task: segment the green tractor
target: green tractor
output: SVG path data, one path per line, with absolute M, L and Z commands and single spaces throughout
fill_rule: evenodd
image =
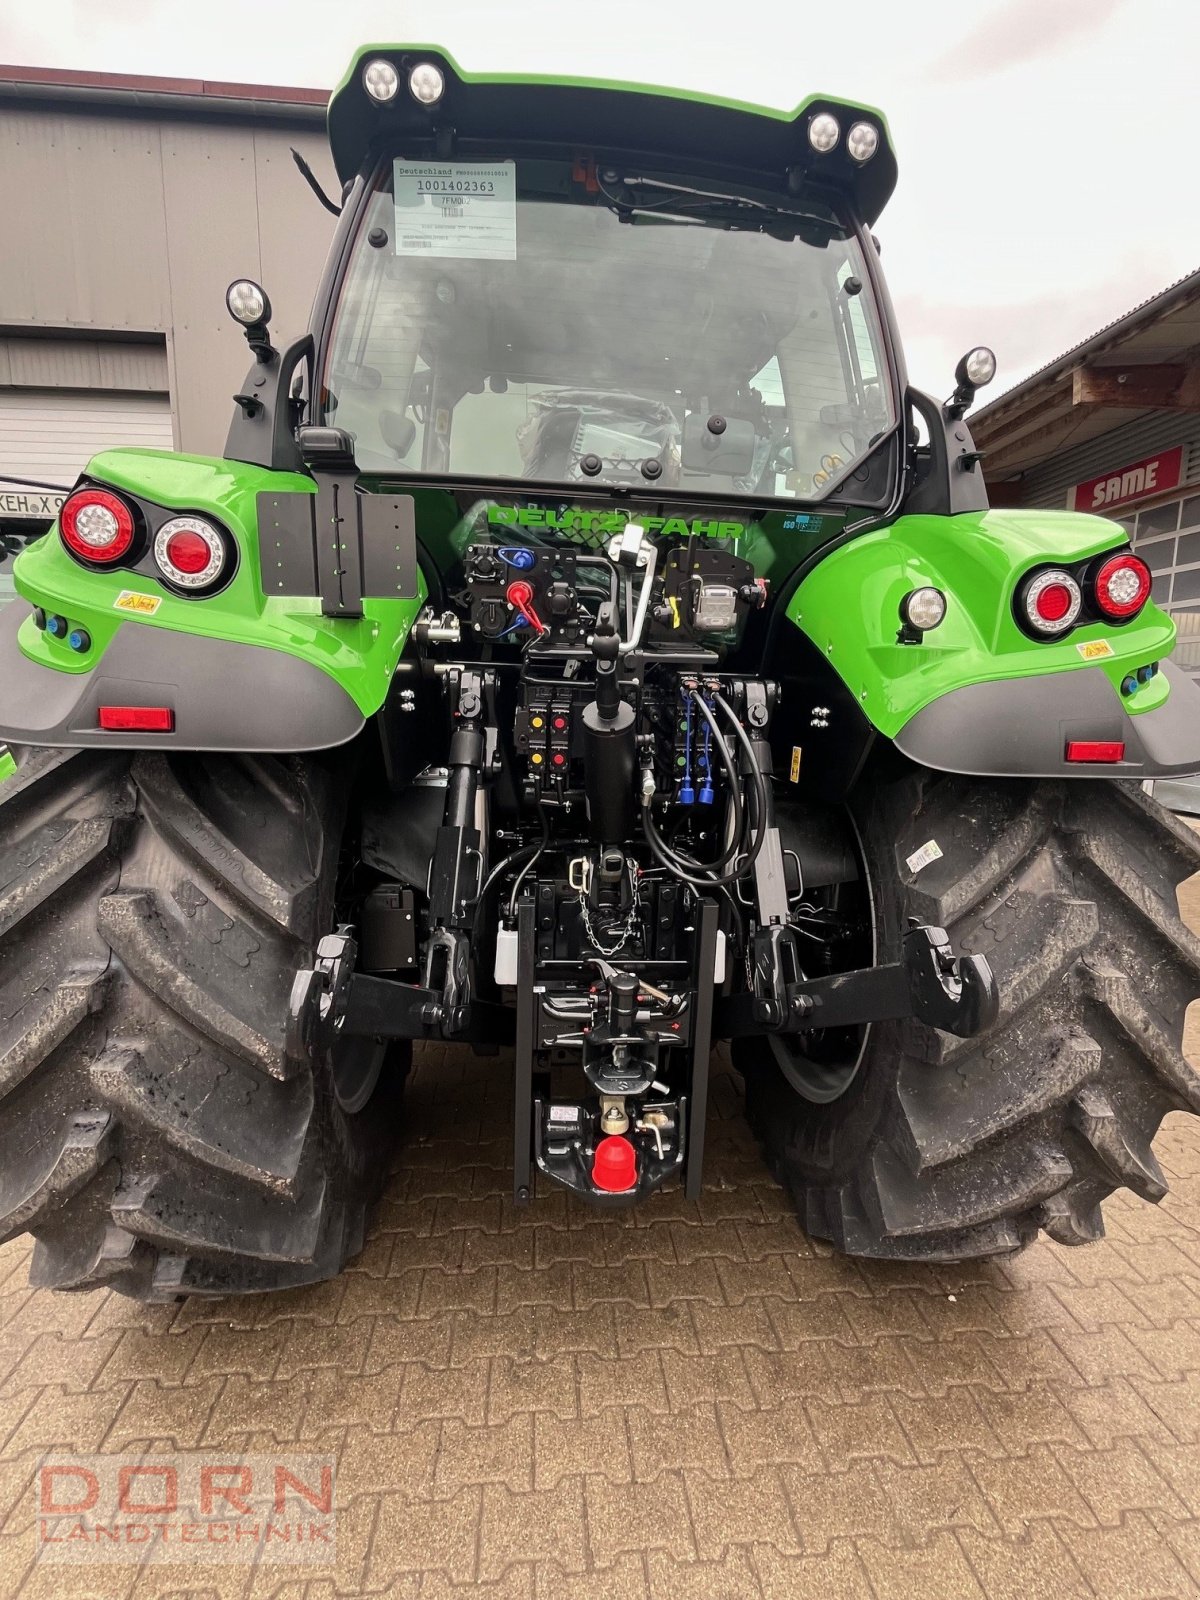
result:
M 466 73 L 438 48 L 381 45 L 361 51 L 328 108 L 341 217 L 306 335 L 275 345 L 265 290 L 241 280 L 226 295 L 253 354 L 221 458 L 118 449 L 92 459 L 50 532 L 16 561 L 17 600 L 0 617 L 0 731 L 17 763 L 0 790 L 0 1235 L 33 1232 L 32 1282 L 67 1290 L 105 1284 L 142 1299 L 266 1290 L 328 1278 L 356 1253 L 399 1135 L 413 1041 L 457 1041 L 490 1056 L 513 1091 L 512 1195 L 518 1207 L 559 1185 L 597 1206 L 650 1205 L 663 1185 L 701 1192 L 710 1054 L 727 1039 L 764 1152 L 809 1233 L 852 1255 L 942 1262 L 1016 1252 L 1043 1230 L 1067 1245 L 1098 1237 L 1103 1199 L 1122 1184 L 1155 1201 L 1166 1189 L 1150 1143 L 1166 1111 L 1200 1109 L 1200 1082 L 1180 1054 L 1185 1009 L 1200 989 L 1200 944 L 1178 921 L 1176 887 L 1200 866 L 1196 837 L 1145 798 L 1141 780 L 1200 771 L 1200 692 L 1168 660 L 1176 637 L 1121 526 L 1089 515 L 991 510 L 965 415 L 996 361 L 971 350 L 946 402 L 911 389 L 872 231 L 897 177 L 885 119 L 868 108 L 816 97 L 791 114 L 647 87 Z

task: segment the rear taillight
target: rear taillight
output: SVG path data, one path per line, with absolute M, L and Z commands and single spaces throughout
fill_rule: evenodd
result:
M 1018 596 L 1018 608 L 1023 619 L 1032 630 L 1046 638 L 1064 634 L 1075 624 L 1082 607 L 1082 593 L 1079 583 L 1070 573 L 1060 569 L 1048 569 L 1036 574 L 1023 585 Z
M 64 503 L 59 515 L 60 536 L 69 551 L 83 560 L 94 563 L 113 563 L 126 554 L 133 543 L 135 531 L 134 517 L 130 507 L 117 494 L 98 488 L 86 487 L 71 494 Z
M 197 516 L 177 516 L 165 522 L 156 532 L 153 548 L 154 559 L 165 580 L 175 587 L 187 590 L 207 589 L 217 583 L 225 571 L 228 560 L 228 551 L 222 535 L 212 524 Z
M 1106 618 L 1116 621 L 1126 621 L 1137 615 L 1149 598 L 1152 585 L 1151 574 L 1146 562 L 1126 550 L 1106 560 L 1096 572 L 1093 581 L 1093 591 L 1096 607 Z

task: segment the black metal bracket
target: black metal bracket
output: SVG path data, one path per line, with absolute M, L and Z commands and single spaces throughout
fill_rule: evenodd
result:
M 301 363 L 307 364 L 310 390 L 314 342 L 308 333 L 277 352 L 268 344 L 254 350 L 255 360 L 234 400 L 236 407 L 223 452 L 225 459 L 240 461 L 278 471 L 302 472 L 303 466 L 295 429 L 297 407 L 291 399 L 291 383 Z
M 696 1005 L 691 1046 L 692 1065 L 687 1123 L 685 1193 L 688 1200 L 697 1199 L 702 1189 L 704 1151 L 709 1089 L 709 1063 L 712 1045 L 712 1023 L 714 1007 L 715 973 L 719 911 L 717 903 L 710 898 L 703 898 L 698 907 L 696 975 Z
M 339 1037 L 354 1036 L 394 1040 L 447 1039 L 507 1043 L 513 1039 L 513 1017 L 510 1009 L 476 1001 L 450 1018 L 442 995 L 434 989 L 355 972 L 358 944 L 351 927 L 342 927 L 319 942 L 314 965 L 295 973 L 288 1009 L 286 1049 L 289 1056 L 299 1061 L 325 1052 Z M 451 1036 L 446 1027 L 452 1019 L 458 1022 Z
M 578 1142 L 564 1150 L 549 1149 L 546 1134 L 547 1102 L 537 1097 L 532 1102 L 533 1155 L 536 1168 L 595 1206 L 605 1209 L 627 1208 L 643 1200 L 679 1171 L 685 1160 L 686 1130 L 689 1125 L 688 1095 L 680 1095 L 676 1101 L 660 1102 L 646 1107 L 646 1112 L 665 1111 L 673 1117 L 674 1125 L 661 1150 L 650 1133 L 637 1124 L 625 1135 L 638 1151 L 637 1181 L 630 1190 L 611 1192 L 596 1187 L 591 1175 L 592 1140 L 601 1136 L 595 1127 L 588 1133 L 588 1145 Z M 688 1197 L 695 1198 L 689 1188 Z
M 534 1123 L 533 1069 L 536 1034 L 537 997 L 534 991 L 535 967 L 535 916 L 533 900 L 524 897 L 517 906 L 518 970 L 514 1077 L 514 1156 L 513 1193 L 515 1204 L 527 1204 L 532 1196 Z
M 811 980 L 789 976 L 799 968 L 789 928 L 760 929 L 753 948 L 757 994 L 732 997 L 721 1004 L 719 1032 L 728 1037 L 843 1027 L 910 1018 L 961 1037 L 973 1037 L 994 1024 L 999 1011 L 999 991 L 989 963 L 982 955 L 955 955 L 944 929 L 916 924 L 904 935 L 902 961 Z
M 316 484 L 316 493 L 263 491 L 257 496 L 261 572 L 264 594 L 320 596 L 324 616 L 361 618 L 364 598 L 413 599 L 418 592 L 414 501 L 411 495 L 360 494 L 352 437 L 342 429 L 310 425 L 298 429 L 297 438 L 304 465 Z

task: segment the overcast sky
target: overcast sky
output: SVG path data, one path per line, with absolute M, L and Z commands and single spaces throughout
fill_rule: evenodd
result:
M 0 0 L 0 62 L 330 87 L 361 41 L 402 40 L 442 43 L 465 69 L 554 72 L 674 84 L 788 108 L 811 92 L 829 92 L 881 107 L 888 116 L 900 166 L 900 187 L 877 228 L 915 382 L 943 394 L 958 355 L 975 341 L 993 344 L 1001 361 L 995 394 L 1200 263 L 1200 208 L 1195 197 L 1196 62 L 1200 36 L 1200 0 L 825 0 L 534 0 L 98 0 Z

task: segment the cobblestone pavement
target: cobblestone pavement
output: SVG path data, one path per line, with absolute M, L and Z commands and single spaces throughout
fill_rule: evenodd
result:
M 842 1261 L 805 1239 L 748 1140 L 733 1073 L 716 1078 L 707 1194 L 695 1205 L 665 1194 L 636 1214 L 600 1215 L 550 1193 L 518 1216 L 508 1202 L 505 1061 L 426 1052 L 413 1078 L 408 1139 L 366 1250 L 337 1282 L 274 1297 L 142 1309 L 115 1296 L 57 1296 L 26 1289 L 27 1240 L 0 1249 L 0 1594 L 23 1596 L 270 1596 L 301 1600 L 376 1593 L 432 1600 L 469 1592 L 486 1600 L 692 1600 L 990 1597 L 1132 1597 L 1200 1594 L 1200 1122 L 1172 1116 L 1156 1146 L 1173 1188 L 1159 1209 L 1120 1195 L 1107 1206 L 1108 1239 L 1073 1251 L 1042 1241 L 1012 1262 L 936 1270 Z M 337 1564 L 335 1569 L 35 1565 L 35 1471 L 44 1452 L 268 1450 L 279 1446 L 337 1454 Z

